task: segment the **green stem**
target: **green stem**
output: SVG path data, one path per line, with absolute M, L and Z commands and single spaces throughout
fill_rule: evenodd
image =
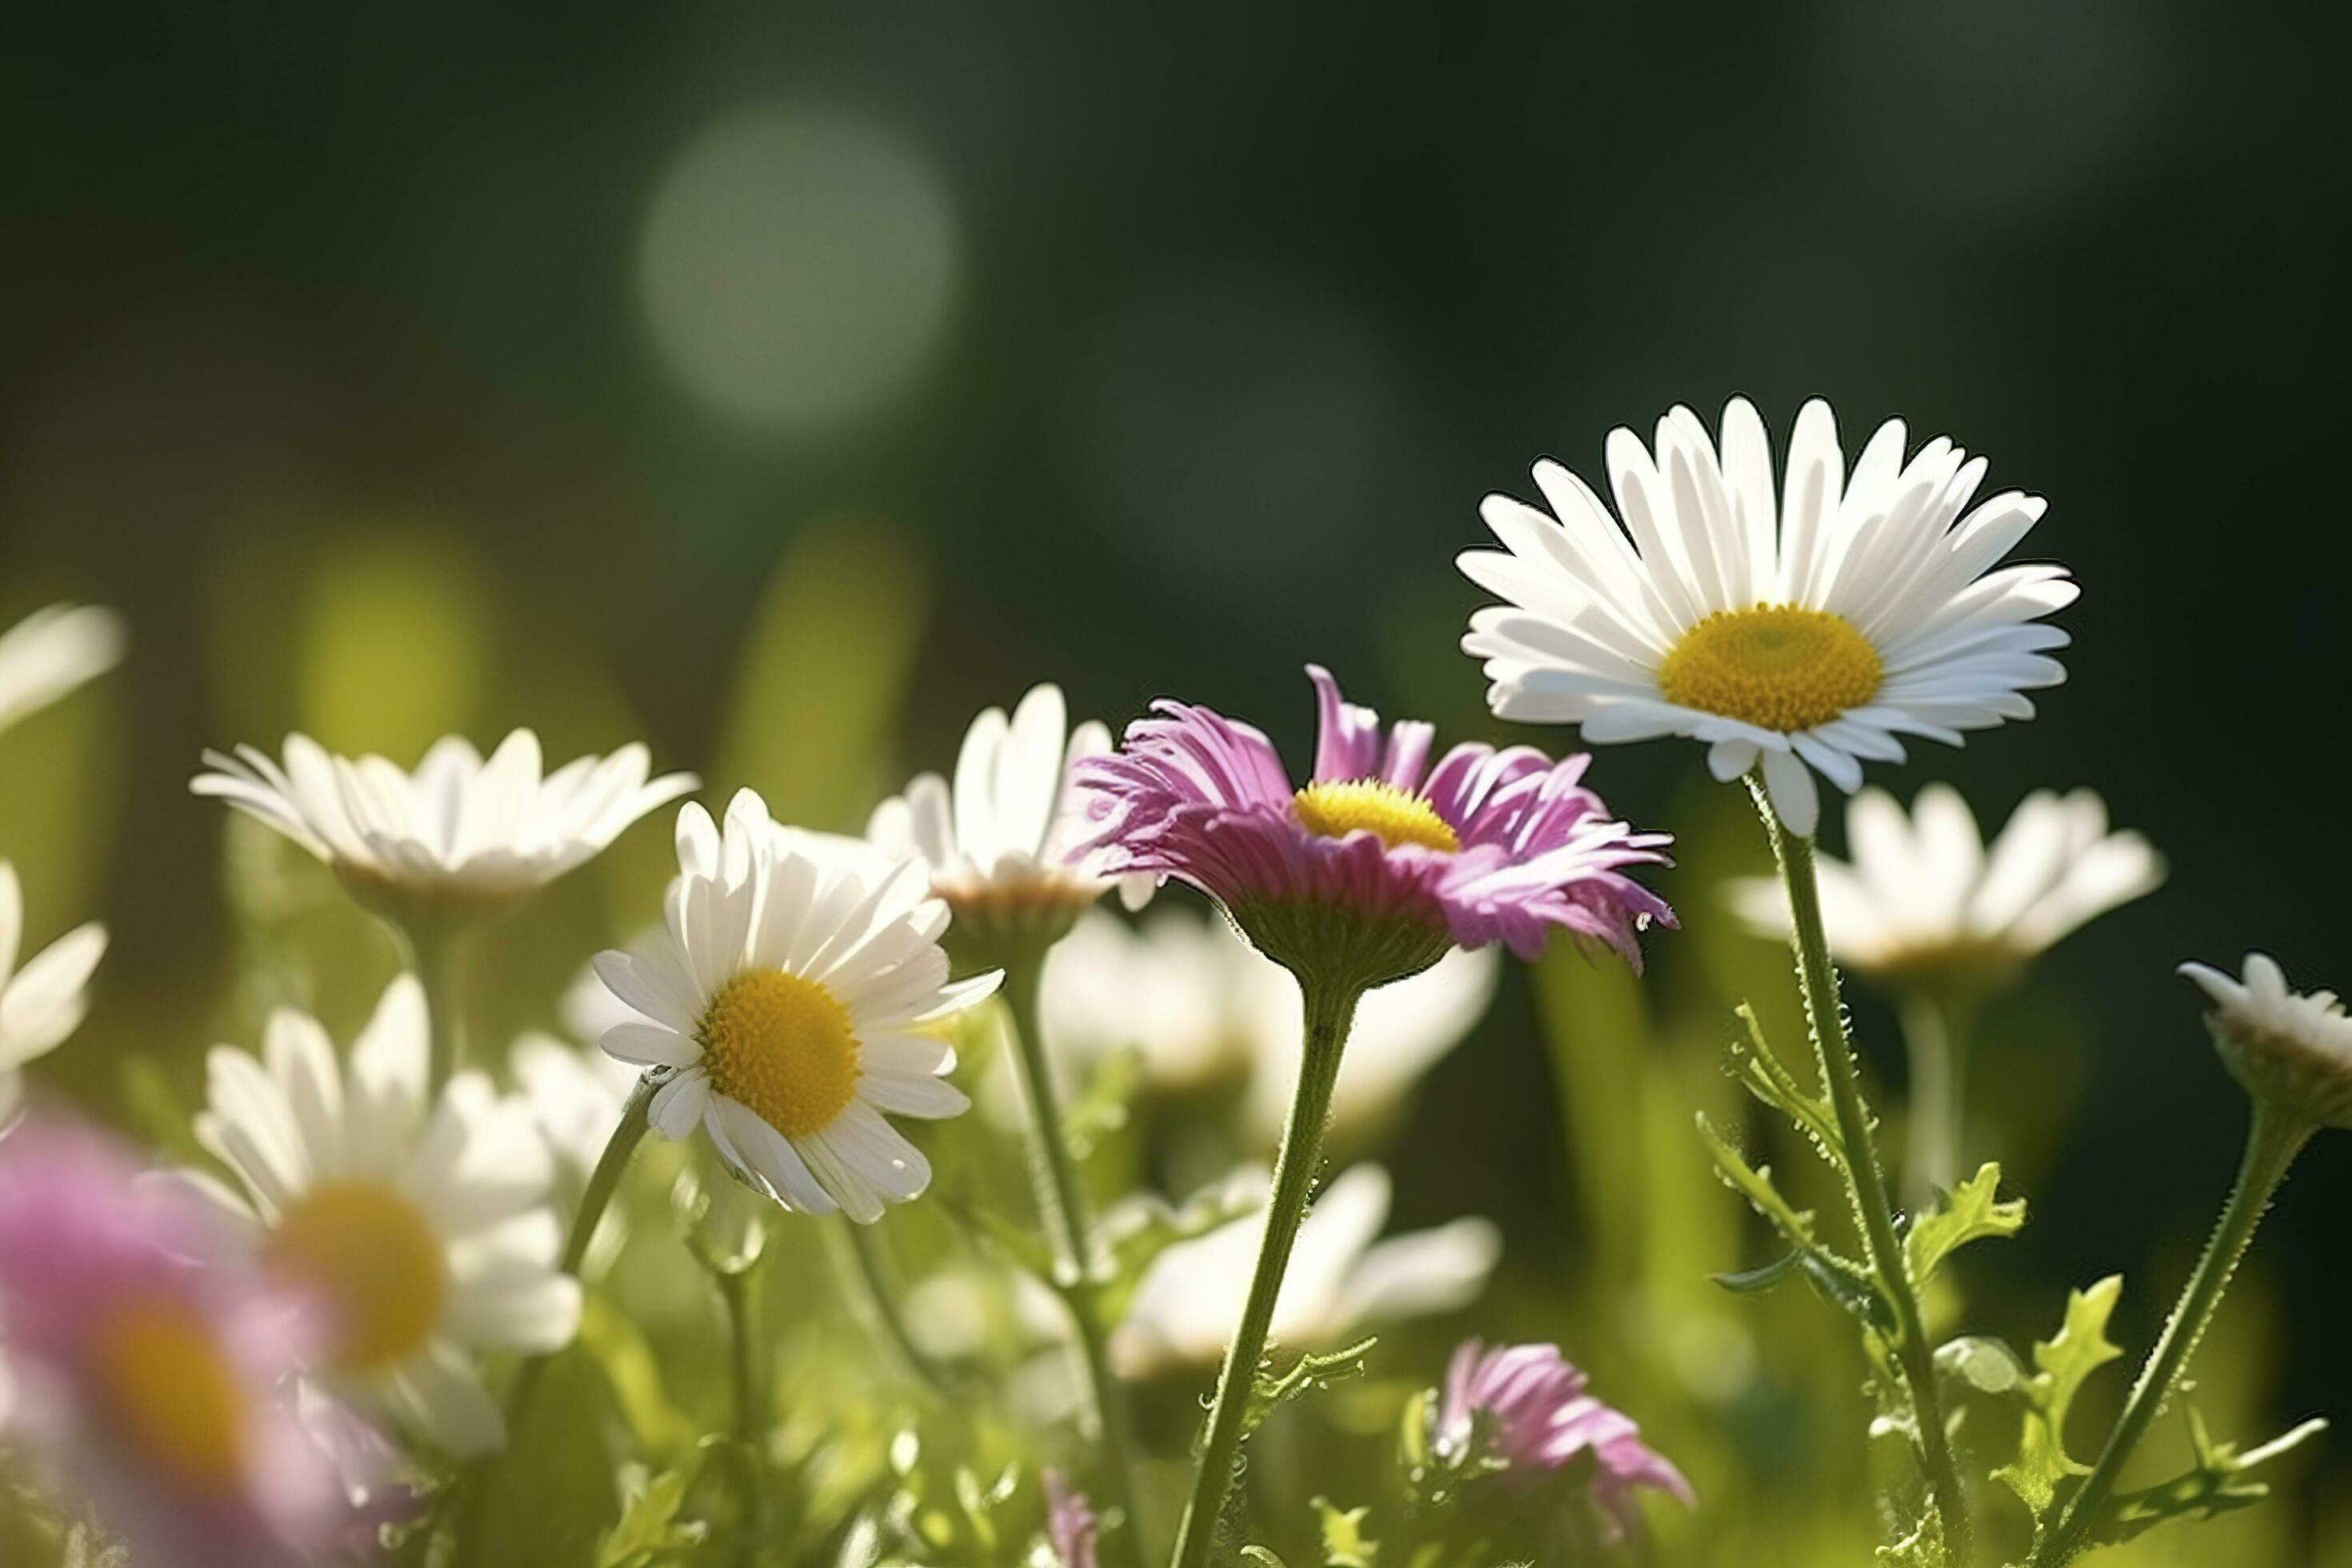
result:
M 2088 1478 L 2070 1500 L 2057 1526 L 2032 1559 L 2032 1568 L 2058 1568 L 2082 1551 L 2086 1534 L 2095 1525 L 2126 1462 L 2172 1392 L 2211 1320 L 2268 1205 L 2314 1128 L 2310 1122 L 2284 1113 L 2257 1099 L 2239 1173 L 2208 1243 L 2149 1355 Z
M 1902 1188 L 1905 1201 L 1915 1212 L 1924 1208 L 1939 1190 L 1949 1190 L 1963 1173 L 1967 1079 L 1971 1040 L 1966 1010 L 1927 991 L 1915 991 L 1904 998 L 1900 1018 L 1910 1066 L 1909 1123 L 1906 1143 Z
M 1055 1288 L 1066 1302 L 1076 1327 L 1080 1359 L 1095 1430 L 1102 1446 L 1104 1501 L 1121 1515 L 1122 1526 L 1107 1536 L 1116 1558 L 1129 1564 L 1141 1562 L 1124 1388 L 1113 1373 L 1091 1256 L 1092 1216 L 1069 1148 L 1040 1026 L 1038 1000 L 1045 954 L 1042 947 L 1006 963 L 1003 994 L 1011 1017 L 1023 1093 L 1030 1110 L 1029 1165 L 1037 1208 L 1052 1248 Z
M 409 961 L 425 993 L 430 1034 L 430 1088 L 436 1095 L 465 1064 L 467 1036 L 463 990 L 471 947 L 471 934 L 463 923 L 415 919 L 398 926 Z
M 1921 1463 L 1951 1568 L 1966 1568 L 1971 1553 L 1971 1525 L 1944 1416 L 1915 1285 L 1895 1226 L 1885 1174 L 1872 1137 L 1872 1118 L 1863 1094 L 1821 910 L 1812 839 L 1786 831 L 1759 781 L 1751 777 L 1751 788 L 1773 846 L 1790 898 L 1798 976 L 1822 1074 L 1837 1121 L 1850 1195 L 1878 1288 L 1894 1318 L 1894 1352 L 1909 1396 Z
M 756 1265 L 715 1275 L 729 1321 L 730 1377 L 736 1436 L 743 1450 L 741 1458 L 744 1466 L 743 1527 L 738 1559 L 747 1563 L 756 1560 L 764 1532 L 766 1427 L 769 1407 L 760 1351 Z
M 1305 1042 L 1297 1089 L 1276 1164 L 1265 1228 L 1243 1316 L 1218 1376 L 1191 1500 L 1180 1525 L 1172 1568 L 1203 1568 L 1234 1481 L 1244 1421 L 1281 1286 L 1319 1166 L 1321 1142 L 1344 1047 L 1361 989 L 1317 982 L 1301 977 L 1305 1013 Z
M 833 1230 L 841 1238 L 862 1287 L 863 1302 L 872 1325 L 877 1328 L 903 1365 L 936 1394 L 945 1396 L 951 1393 L 951 1381 L 921 1349 L 897 1307 L 901 1287 L 882 1231 L 883 1222 L 863 1226 L 844 1216 Z

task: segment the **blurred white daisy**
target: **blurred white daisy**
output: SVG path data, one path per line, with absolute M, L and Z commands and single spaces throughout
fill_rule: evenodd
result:
M 594 966 L 607 986 L 642 1017 L 606 1029 L 603 1048 L 625 1063 L 672 1069 L 650 1105 L 652 1125 L 673 1139 L 704 1127 L 725 1161 L 788 1206 L 806 1214 L 841 1210 L 864 1224 L 879 1219 L 887 1201 L 911 1200 L 929 1183 L 929 1161 L 884 1119 L 884 1112 L 933 1118 L 958 1115 L 970 1102 L 942 1077 L 954 1064 L 953 1047 L 921 1029 L 991 995 L 1002 977 L 995 972 L 953 984 L 939 940 L 950 917 L 912 860 L 877 877 L 865 857 L 814 851 L 771 820 L 762 799 L 746 789 L 729 805 L 723 833 L 698 804 L 680 810 L 677 836 L 680 871 L 666 897 L 667 941 L 633 952 L 600 952 Z
M 1049 1047 L 1072 1067 L 1087 1067 L 1123 1049 L 1139 1051 L 1147 1082 L 1166 1092 L 1184 1094 L 1228 1079 L 1245 1079 L 1244 1127 L 1254 1146 L 1273 1148 L 1287 1113 L 1303 1049 L 1303 1010 L 1297 980 L 1219 920 L 1173 909 L 1159 910 L 1134 928 L 1102 911 L 1084 918 L 1047 962 L 1040 1004 Z M 1368 992 L 1360 1003 L 1334 1095 L 1330 1133 L 1342 1138 L 1391 1112 L 1422 1077 L 1466 1037 L 1491 1004 L 1500 967 L 1496 949 L 1452 952 L 1421 974 Z
M 37 611 L 0 636 L 0 731 L 6 728 L 115 665 L 121 657 L 126 640 L 120 617 L 102 607 L 58 605 Z
M 510 1047 L 509 1067 L 517 1087 L 529 1104 L 551 1152 L 573 1179 L 583 1182 L 597 1164 L 620 1121 L 641 1070 L 607 1055 L 598 1044 L 606 1029 L 640 1016 L 617 1000 L 591 967 L 585 968 L 562 996 L 559 1010 L 569 1039 L 541 1031 L 525 1032 Z
M 92 921 L 58 939 L 19 967 L 17 963 L 24 931 L 24 908 L 20 882 L 12 864 L 0 859 L 0 1130 L 11 1121 L 21 1096 L 21 1069 L 26 1064 L 53 1049 L 78 1027 L 89 1010 L 88 984 L 109 940 L 104 926 Z
M 695 776 L 681 773 L 649 779 L 649 752 L 635 742 L 604 757 L 586 755 L 544 775 L 539 739 L 527 728 L 511 731 L 486 762 L 467 741 L 452 735 L 434 743 L 413 773 L 373 753 L 354 760 L 331 754 L 304 734 L 287 738 L 281 764 L 253 746 L 239 746 L 234 756 L 206 752 L 211 770 L 194 776 L 192 792 L 223 800 L 276 829 L 331 867 L 362 901 L 394 909 L 493 909 L 513 903 L 593 858 L 638 818 L 697 787 Z
M 2213 1005 L 2210 1021 L 2214 1040 L 2231 1071 L 2258 1100 L 2273 1102 L 2314 1123 L 2352 1128 L 2352 1018 L 2335 991 L 2294 992 L 2277 961 L 2265 953 L 2249 952 L 2242 963 L 2242 980 L 2200 963 L 2182 963 L 2178 972 L 2197 984 Z
M 1070 778 L 1079 762 L 1113 750 L 1108 727 L 1093 721 L 1071 729 L 1060 688 L 1042 683 L 1027 692 L 1010 717 L 1000 708 L 989 708 L 971 721 L 959 754 L 952 787 L 937 773 L 925 773 L 875 809 L 866 830 L 869 842 L 895 858 L 919 858 L 931 878 L 933 891 L 952 907 L 958 921 L 1035 923 L 1055 935 L 1112 884 L 1086 863 L 1070 864 L 1070 853 L 1091 834 Z M 1153 880 L 1139 877 L 1122 879 L 1122 895 L 1132 908 L 1148 899 Z
M 1547 458 L 1533 472 L 1554 516 L 1500 494 L 1486 498 L 1481 515 L 1507 549 L 1463 553 L 1462 572 L 1509 603 L 1476 612 L 1463 647 L 1485 660 L 1493 710 L 1507 720 L 1578 724 L 1587 742 L 1608 743 L 1680 735 L 1706 742 L 1714 776 L 1729 781 L 1758 768 L 1777 814 L 1790 832 L 1811 837 L 1819 820 L 1815 769 L 1850 794 L 1860 786 L 1864 761 L 1902 762 L 1906 734 L 1960 744 L 1963 731 L 2034 714 L 2024 690 L 2061 683 L 2065 672 L 2048 654 L 2069 642 L 2066 632 L 2037 621 L 2074 600 L 2078 588 L 2056 564 L 1997 565 L 2045 511 L 2043 500 L 2008 490 L 1969 509 L 1988 466 L 1939 437 L 1906 459 L 1904 423 L 1882 424 L 1848 473 L 1830 406 L 1809 401 L 1796 417 L 1779 500 L 1764 423 L 1746 399 L 1733 398 L 1723 414 L 1720 450 L 1696 414 L 1678 405 L 1657 424 L 1654 451 L 1628 428 L 1612 431 L 1605 447 L 1617 515 L 1578 477 Z
M 2166 876 L 2163 859 L 2139 833 L 2110 831 L 2105 803 L 2092 790 L 2033 792 L 2021 803 L 1988 850 L 1967 801 L 1948 784 L 1931 784 L 1920 791 L 1908 816 L 1888 792 L 1872 787 L 1856 795 L 1846 815 L 1851 864 L 1822 855 L 1818 861 L 1820 893 L 1831 950 L 1843 963 L 1882 983 L 1898 985 L 2002 978 L 2090 920 L 2156 889 Z M 1790 928 L 1786 891 L 1778 878 L 1738 879 L 1729 889 L 1735 909 L 1759 934 L 1786 938 Z
M 1473 1217 L 1380 1241 L 1391 1203 L 1391 1178 L 1378 1164 L 1358 1163 L 1341 1173 L 1321 1193 L 1303 1222 L 1274 1313 L 1270 1342 L 1294 1351 L 1328 1348 L 1377 1323 L 1454 1310 L 1475 1300 L 1500 1256 L 1500 1236 L 1489 1222 Z M 1129 1375 L 1213 1365 L 1222 1357 L 1244 1310 L 1265 1224 L 1262 1213 L 1166 1249 L 1148 1268 L 1112 1346 L 1115 1363 Z M 1238 1173 L 1233 1180 L 1267 1187 L 1263 1170 Z
M 331 1314 L 332 1361 L 321 1375 L 332 1394 L 388 1415 L 457 1458 L 496 1450 L 505 1440 L 500 1405 L 484 1388 L 475 1356 L 485 1352 L 551 1352 L 570 1342 L 581 1310 L 579 1285 L 559 1269 L 560 1226 L 547 1202 L 551 1163 L 524 1101 L 498 1095 L 483 1075 L 460 1072 L 427 1104 L 428 1025 L 423 992 L 412 976 L 394 979 L 341 1067 L 325 1030 L 311 1017 L 282 1009 L 268 1020 L 261 1059 L 235 1047 L 218 1047 L 207 1058 L 208 1106 L 195 1120 L 197 1141 L 236 1175 L 242 1194 L 201 1173 L 188 1178 L 244 1224 L 265 1263 L 320 1297 Z

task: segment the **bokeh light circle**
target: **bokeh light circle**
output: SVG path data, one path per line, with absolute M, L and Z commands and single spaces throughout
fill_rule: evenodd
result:
M 710 124 L 683 148 L 660 175 L 645 225 L 640 268 L 641 300 L 654 342 L 680 382 L 711 410 L 750 425 L 784 431 L 832 427 L 868 412 L 910 383 L 940 339 L 953 306 L 959 248 L 953 216 L 943 185 L 929 163 L 888 127 L 846 110 L 768 108 L 740 111 Z

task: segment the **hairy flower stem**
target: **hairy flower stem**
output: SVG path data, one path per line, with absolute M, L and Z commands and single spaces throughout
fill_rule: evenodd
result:
M 1097 1276 L 1091 1263 L 1093 1219 L 1068 1143 L 1040 1026 L 1038 999 L 1046 948 L 1040 944 L 1006 963 L 1003 994 L 1011 1019 L 1024 1097 L 1030 1110 L 1029 1164 L 1035 1202 L 1051 1247 L 1055 1284 L 1074 1321 L 1093 1425 L 1101 1446 L 1102 1500 L 1121 1515 L 1121 1528 L 1107 1533 L 1107 1543 L 1118 1562 L 1132 1565 L 1141 1562 L 1124 1392 L 1110 1368 L 1108 1332 L 1101 1315 Z
M 2032 1568 L 2058 1568 L 2082 1551 L 2086 1534 L 2096 1525 L 2124 1465 L 2172 1392 L 2208 1325 L 2273 1194 L 2315 1128 L 2313 1124 L 2257 1099 L 2239 1172 L 2208 1243 L 2149 1355 L 2088 1478 L 2071 1499 L 2057 1525 L 2031 1560 Z
M 1850 1195 L 1878 1289 L 1895 1320 L 1893 1351 L 1909 1399 L 1921 1465 L 1938 1520 L 1949 1568 L 1967 1568 L 1971 1550 L 1971 1525 L 1942 1409 L 1916 1293 L 1898 1233 L 1844 1017 L 1819 900 L 1813 841 L 1785 830 L 1759 782 L 1751 775 L 1750 786 L 1770 838 L 1790 899 L 1798 977 L 1821 1070 L 1838 1126 Z
M 1222 1515 L 1234 1485 L 1244 1422 L 1286 1267 L 1319 1169 L 1321 1144 L 1344 1047 L 1361 987 L 1315 981 L 1301 975 L 1305 1012 L 1305 1043 L 1295 1096 L 1277 1156 L 1264 1235 L 1243 1317 L 1220 1369 L 1192 1491 L 1179 1530 L 1172 1568 L 1204 1568 Z
M 1948 1190 L 1962 1175 L 1969 1059 L 1971 1047 L 1972 1010 L 1965 1004 L 1920 990 L 1906 997 L 1899 1015 L 1910 1068 L 1909 1116 L 1901 1189 L 1905 1203 L 1916 1211 L 1925 1206 L 1938 1190 Z

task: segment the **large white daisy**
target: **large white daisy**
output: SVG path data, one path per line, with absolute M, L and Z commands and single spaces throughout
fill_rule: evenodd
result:
M 1492 1223 L 1473 1217 L 1381 1240 L 1392 1196 L 1390 1177 L 1378 1164 L 1359 1163 L 1330 1181 L 1303 1221 L 1275 1310 L 1270 1340 L 1294 1351 L 1332 1347 L 1372 1324 L 1458 1309 L 1475 1298 L 1500 1256 L 1500 1237 Z M 1261 1213 L 1163 1250 L 1146 1271 L 1111 1347 L 1116 1363 L 1129 1374 L 1213 1365 L 1223 1354 L 1245 1308 L 1265 1224 Z M 1232 1178 L 1265 1190 L 1266 1175 L 1260 1168 Z
M 1093 834 L 1070 780 L 1079 762 L 1113 751 L 1108 728 L 1092 720 L 1070 729 L 1064 695 L 1054 684 L 1039 684 L 1026 694 L 1009 717 L 1002 708 L 986 709 L 970 724 L 958 758 L 952 787 L 939 774 L 926 772 L 875 809 L 868 825 L 867 839 L 892 858 L 919 857 L 938 895 L 954 906 L 958 917 L 1070 914 L 1094 902 L 1111 884 L 1090 863 L 1070 864 L 1070 853 Z M 1151 878 L 1122 879 L 1122 895 L 1132 909 L 1149 898 Z
M 499 1405 L 483 1387 L 475 1356 L 484 1352 L 551 1352 L 571 1341 L 581 1308 L 580 1288 L 558 1268 L 561 1231 L 547 1200 L 552 1166 L 526 1103 L 499 1095 L 481 1074 L 460 1073 L 427 1105 L 428 1022 L 422 988 L 408 975 L 393 982 L 342 1066 L 326 1032 L 312 1017 L 281 1009 L 268 1020 L 261 1058 L 224 1046 L 208 1056 L 208 1106 L 195 1120 L 197 1140 L 236 1174 L 242 1194 L 201 1173 L 189 1179 L 244 1224 L 266 1264 L 320 1295 L 331 1315 L 333 1355 L 322 1376 L 331 1393 L 385 1414 L 456 1458 L 498 1449 L 506 1436 Z
M 2137 832 L 2110 832 L 2106 804 L 2092 790 L 2035 791 L 2021 802 L 1988 849 L 1967 801 L 1948 784 L 1931 784 L 1920 791 L 1909 814 L 1884 789 L 1864 789 L 1846 812 L 1850 864 L 1824 855 L 1819 858 L 1820 894 L 1831 950 L 1843 963 L 1885 984 L 1999 979 L 2095 917 L 2155 890 L 2166 875 L 2162 857 Z M 1778 878 L 1738 879 L 1730 889 L 1734 907 L 1759 933 L 1786 938 L 1790 926 L 1787 891 Z
M 104 926 L 95 921 L 83 924 L 58 939 L 18 968 L 17 963 L 24 930 L 24 909 L 21 887 L 12 863 L 0 859 L 0 1129 L 4 1129 L 15 1113 L 21 1093 L 21 1068 L 61 1044 L 79 1025 L 89 1010 L 88 984 L 109 940 Z
M 970 1102 L 942 1077 L 955 1062 L 951 1046 L 920 1030 L 991 995 L 1002 977 L 996 971 L 953 984 L 939 940 L 950 919 L 947 905 L 930 896 L 923 868 L 910 859 L 877 873 L 872 854 L 833 853 L 773 823 L 761 798 L 746 789 L 729 805 L 723 832 L 698 804 L 681 808 L 676 831 L 680 870 L 666 896 L 667 942 L 631 952 L 600 952 L 595 969 L 615 995 L 644 1016 L 606 1029 L 603 1048 L 625 1062 L 672 1070 L 649 1106 L 653 1127 L 673 1139 L 704 1127 L 725 1161 L 789 1207 L 805 1213 L 844 1212 L 864 1224 L 879 1219 L 887 1202 L 915 1198 L 929 1182 L 929 1161 L 884 1119 L 884 1112 L 938 1119 L 961 1113 Z
M 93 606 L 58 605 L 37 611 L 0 636 L 0 729 L 5 729 L 118 663 L 126 641 L 120 618 L 110 611 Z
M 511 731 L 486 762 L 467 741 L 452 735 L 434 743 L 412 773 L 378 755 L 341 758 L 299 732 L 286 739 L 282 765 L 255 747 L 239 745 L 234 756 L 206 752 L 211 769 L 191 781 L 194 794 L 217 797 L 270 826 L 331 866 L 364 900 L 490 907 L 512 903 L 594 857 L 637 818 L 698 787 L 695 776 L 681 773 L 649 779 L 649 752 L 635 742 L 604 757 L 587 754 L 543 775 L 540 742 L 530 730 Z
M 1046 961 L 1040 1009 L 1050 1049 L 1072 1067 L 1087 1067 L 1121 1050 L 1139 1050 L 1146 1080 L 1160 1090 L 1182 1094 L 1230 1078 L 1245 1080 L 1244 1128 L 1255 1146 L 1270 1150 L 1278 1140 L 1299 1070 L 1304 1036 L 1302 1003 L 1296 977 L 1257 952 L 1226 922 L 1181 910 L 1158 910 L 1134 928 L 1106 912 L 1088 913 Z M 1500 968 L 1497 951 L 1453 951 L 1422 973 L 1365 994 L 1358 1007 L 1332 1100 L 1330 1133 L 1341 1138 L 1391 1113 L 1423 1075 L 1466 1037 L 1491 1002 Z
M 1904 735 L 1961 744 L 1962 732 L 2034 714 L 2025 690 L 2060 683 L 2065 672 L 2049 654 L 2069 642 L 2066 632 L 2036 620 L 2073 602 L 2079 590 L 2059 565 L 1997 565 L 2044 512 L 2042 499 L 2008 490 L 1969 507 L 1988 465 L 1939 437 L 1906 458 L 1901 420 L 1882 424 L 1848 472 L 1830 407 L 1815 399 L 1798 413 L 1779 498 L 1763 421 L 1744 398 L 1726 406 L 1719 449 L 1696 414 L 1679 405 L 1658 423 L 1654 450 L 1628 428 L 1613 430 L 1605 447 L 1616 514 L 1577 476 L 1548 458 L 1533 469 L 1551 515 L 1504 495 L 1487 497 L 1481 513 L 1506 550 L 1466 552 L 1457 562 L 1466 576 L 1510 603 L 1476 612 L 1463 647 L 1485 661 L 1494 711 L 1509 720 L 1575 723 L 1591 743 L 1683 736 L 1706 742 L 1711 772 L 1727 781 L 1759 767 L 1775 809 L 1790 830 L 1810 837 L 1819 820 L 1815 769 L 1852 794 L 1867 761 L 1902 762 Z

